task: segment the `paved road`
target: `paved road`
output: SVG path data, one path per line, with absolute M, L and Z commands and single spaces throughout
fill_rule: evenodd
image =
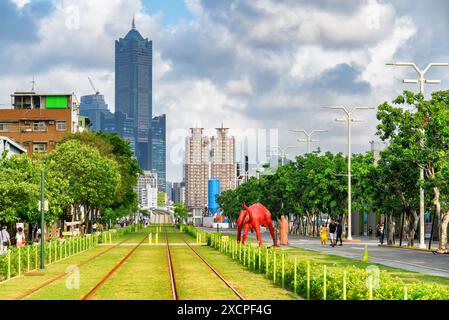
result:
M 318 239 L 314 239 L 297 236 L 289 236 L 289 245 L 293 247 L 331 254 L 339 256 L 361 260 L 362 254 L 366 244 L 368 246 L 370 261 L 387 266 L 394 267 L 416 272 L 445 277 L 449 278 L 449 255 L 436 255 L 431 252 L 382 246 L 379 246 L 377 240 L 372 240 L 364 239 L 360 242 L 346 243 L 341 246 L 333 248 L 328 245 L 322 247 Z M 263 241 L 271 242 L 271 236 L 267 231 L 262 233 Z M 222 230 L 225 233 L 236 233 L 236 229 Z M 247 237 L 255 238 L 255 234 L 250 233 Z M 203 228 L 206 230 L 213 231 L 209 228 Z

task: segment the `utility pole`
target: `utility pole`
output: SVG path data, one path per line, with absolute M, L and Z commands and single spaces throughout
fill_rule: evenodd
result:
M 347 126 L 348 132 L 347 134 L 348 138 L 348 145 L 347 149 L 348 155 L 348 211 L 348 235 L 347 240 L 352 240 L 352 229 L 351 224 L 352 216 L 351 218 L 352 210 L 352 201 L 351 178 L 351 157 L 352 159 L 351 143 L 352 135 L 351 137 L 352 125 L 353 122 L 362 122 L 362 120 L 353 118 L 353 113 L 357 110 L 370 110 L 375 108 L 363 107 L 356 107 L 350 110 L 343 106 L 334 106 L 332 107 L 323 107 L 328 109 L 341 110 L 346 114 L 346 119 L 342 119 L 338 118 L 334 121 L 341 122 L 347 122 Z
M 300 129 L 295 129 L 291 130 L 288 131 L 295 132 L 303 133 L 306 137 L 306 139 L 299 139 L 296 141 L 301 142 L 305 142 L 307 145 L 307 153 L 311 153 L 311 143 L 314 142 L 318 142 L 321 140 L 314 140 L 313 141 L 312 136 L 314 133 L 327 132 L 327 130 L 312 130 L 309 134 L 306 130 Z
M 42 168 L 41 173 L 41 235 L 40 258 L 40 269 L 43 270 L 45 269 L 45 263 L 44 258 L 45 250 L 44 252 L 45 244 L 45 230 L 44 232 L 45 222 L 44 216 L 45 208 L 45 175 L 44 168 Z
M 422 70 L 418 68 L 415 63 L 407 62 L 400 62 L 398 63 L 389 63 L 385 64 L 388 66 L 411 67 L 418 73 L 419 79 L 404 79 L 402 83 L 412 83 L 420 85 L 420 93 L 424 96 L 424 84 L 440 84 L 442 80 L 431 80 L 425 79 L 425 75 L 430 69 L 432 67 L 436 66 L 445 67 L 449 66 L 449 63 L 429 63 L 426 68 Z M 419 217 L 420 223 L 420 242 L 419 247 L 423 249 L 427 248 L 426 247 L 425 242 L 425 225 L 424 221 L 425 209 L 424 189 L 420 186 L 420 213 Z M 419 178 L 422 183 L 424 180 L 424 169 L 420 166 L 420 176 Z M 421 147 L 423 147 L 423 141 L 421 141 Z M 425 129 L 422 129 L 423 134 Z

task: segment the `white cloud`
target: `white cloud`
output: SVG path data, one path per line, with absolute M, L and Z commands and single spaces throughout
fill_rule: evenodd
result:
M 321 110 L 320 106 L 329 104 L 362 105 L 374 106 L 393 96 L 400 84 L 401 71 L 386 68 L 384 63 L 396 58 L 401 49 L 417 34 L 417 27 L 411 18 L 396 12 L 392 4 L 382 1 L 368 0 L 348 8 L 331 9 L 306 2 L 268 0 L 252 1 L 237 0 L 227 7 L 225 2 L 208 2 L 206 7 L 201 0 L 185 0 L 188 9 L 196 15 L 194 20 L 167 27 L 161 25 L 159 16 L 145 13 L 140 0 L 54 0 L 55 11 L 40 21 L 38 33 L 40 38 L 37 42 L 10 44 L 8 65 L 14 66 L 14 73 L 0 73 L 0 103 L 8 102 L 11 91 L 29 89 L 31 79 L 35 74 L 39 91 L 75 91 L 78 97 L 92 93 L 87 77 L 91 77 L 104 95 L 110 107 L 114 108 L 114 40 L 125 36 L 131 26 L 131 19 L 135 13 L 137 27 L 143 36 L 153 40 L 153 105 L 154 113 L 167 113 L 169 142 L 168 151 L 179 146 L 179 132 L 199 123 L 206 128 L 215 128 L 223 123 L 233 129 L 278 128 L 281 145 L 296 144 L 297 136 L 288 133 L 289 128 L 318 129 L 330 129 L 331 133 L 322 136 L 322 150 L 345 151 L 346 145 L 345 127 L 333 123 L 334 115 Z M 326 73 L 342 63 L 357 69 L 358 78 L 353 81 L 365 81 L 371 84 L 371 92 L 336 93 L 334 88 L 322 88 L 318 93 L 313 86 Z M 354 151 L 367 150 L 375 130 L 375 112 L 361 115 L 367 122 L 354 130 L 358 134 L 354 144 Z M 168 180 L 180 180 L 182 169 L 178 165 L 168 163 Z M 23 7 L 27 0 L 14 0 L 18 7 Z
M 20 9 L 24 7 L 24 6 L 31 2 L 31 0 L 10 0 Z

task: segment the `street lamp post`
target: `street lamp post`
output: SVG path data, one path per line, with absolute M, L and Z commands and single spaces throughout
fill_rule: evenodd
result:
M 45 269 L 45 263 L 44 258 L 45 250 L 44 252 L 45 244 L 45 236 L 44 227 L 45 221 L 44 217 L 45 207 L 45 175 L 44 168 L 42 168 L 41 173 L 41 234 L 40 261 L 40 269 L 43 270 Z
M 425 79 L 425 75 L 430 69 L 432 67 L 436 66 L 445 67 L 449 66 L 449 63 L 429 63 L 426 68 L 422 70 L 418 68 L 415 63 L 405 62 L 401 62 L 397 63 L 387 63 L 386 66 L 412 67 L 419 75 L 419 79 L 404 79 L 402 83 L 419 83 L 420 87 L 420 93 L 424 96 L 424 84 L 440 84 L 442 80 L 431 80 Z M 425 210 L 424 189 L 420 186 L 420 213 L 419 217 L 420 223 L 420 243 L 419 247 L 423 249 L 426 248 L 425 241 L 425 227 L 424 218 Z M 420 171 L 420 176 L 419 178 L 421 182 L 424 180 L 424 170 L 421 166 Z M 421 141 L 421 146 L 423 146 L 423 141 Z M 424 128 L 422 131 L 424 132 Z
M 306 130 L 300 129 L 295 129 L 291 130 L 288 130 L 292 132 L 297 132 L 304 133 L 304 134 L 306 137 L 306 139 L 298 139 L 298 142 L 305 142 L 307 145 L 307 152 L 310 153 L 311 153 L 311 143 L 314 142 L 318 142 L 321 140 L 314 140 L 312 139 L 312 135 L 315 133 L 323 132 L 327 132 L 327 130 L 312 130 L 309 134 Z
M 352 215 L 352 201 L 351 178 L 351 161 L 352 155 L 351 146 L 352 134 L 351 136 L 352 126 L 352 122 L 361 122 L 361 120 L 353 118 L 353 112 L 357 110 L 371 110 L 375 108 L 363 107 L 356 107 L 350 110 L 343 106 L 335 106 L 333 107 L 323 107 L 325 108 L 344 111 L 346 115 L 346 119 L 338 119 L 340 118 L 334 119 L 338 122 L 347 122 L 347 126 L 348 130 L 347 132 L 348 140 L 347 153 L 348 151 L 348 210 L 348 235 L 347 240 L 352 240 L 351 213 Z
M 299 146 L 288 146 L 283 148 L 279 146 L 277 146 L 278 151 L 280 151 L 281 161 L 282 167 L 285 163 L 284 164 L 284 159 L 287 154 L 287 150 L 292 148 L 296 148 Z

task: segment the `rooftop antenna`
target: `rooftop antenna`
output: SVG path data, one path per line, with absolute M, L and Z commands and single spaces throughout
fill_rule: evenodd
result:
M 33 76 L 33 80 L 29 82 L 33 85 L 32 86 L 31 91 L 34 92 L 35 91 L 35 87 L 36 83 L 34 75 Z
M 136 29 L 135 20 L 135 15 L 133 15 L 132 24 L 132 29 L 135 30 Z

